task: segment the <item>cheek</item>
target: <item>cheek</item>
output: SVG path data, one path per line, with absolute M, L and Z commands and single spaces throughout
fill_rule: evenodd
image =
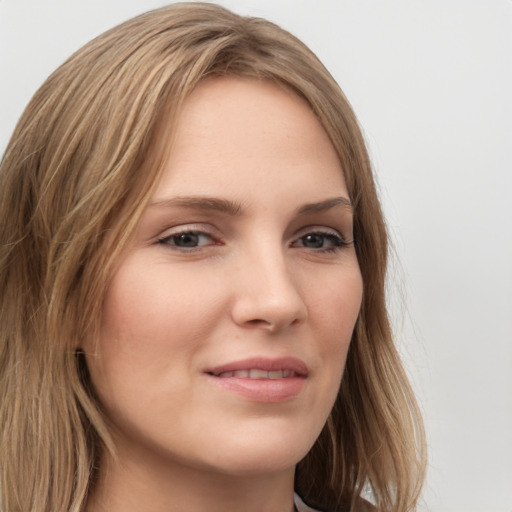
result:
M 363 288 L 362 279 L 359 271 L 355 271 L 338 282 L 342 285 L 330 285 L 327 293 L 323 294 L 319 300 L 318 315 L 313 329 L 323 333 L 323 366 L 330 377 L 328 385 L 331 391 L 331 401 L 334 402 L 344 371 L 348 352 L 353 332 L 361 307 Z
M 141 357 L 157 355 L 158 351 L 164 351 L 167 355 L 170 348 L 174 352 L 187 349 L 195 344 L 203 332 L 208 332 L 216 316 L 217 305 L 219 301 L 213 288 L 204 289 L 187 274 L 169 271 L 165 266 L 149 265 L 145 268 L 139 266 L 126 264 L 112 281 L 106 296 L 102 326 L 102 347 L 107 350 L 114 346 L 123 352 L 132 351 L 139 353 Z
M 315 341 L 320 360 L 318 365 L 324 377 L 323 382 L 325 396 L 334 401 L 343 373 L 351 339 L 361 306 L 363 289 L 362 278 L 357 266 L 353 266 L 350 272 L 342 271 L 335 278 L 327 279 L 310 294 L 309 319 L 312 337 Z
M 197 282 L 191 280 L 191 276 L 169 271 L 165 266 L 156 264 L 142 264 L 136 260 L 126 261 L 111 281 L 105 298 L 101 328 L 101 337 L 97 345 L 97 354 L 88 356 L 88 365 L 92 381 L 101 400 L 105 406 L 116 407 L 115 403 L 121 403 L 135 396 L 149 401 L 158 394 L 158 389 L 169 389 L 171 377 L 176 381 L 172 383 L 176 388 L 186 382 L 194 360 L 194 353 L 200 350 L 219 317 L 220 301 L 211 287 L 207 290 L 198 290 Z
M 310 298 L 310 313 L 314 329 L 324 333 L 333 349 L 339 348 L 343 350 L 350 340 L 361 307 L 363 290 L 362 278 L 357 266 L 350 272 L 343 273 L 342 278 L 325 280 L 324 285 L 315 289 L 315 295 Z

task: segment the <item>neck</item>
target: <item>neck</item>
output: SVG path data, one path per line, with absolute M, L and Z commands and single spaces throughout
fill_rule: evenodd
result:
M 234 475 L 201 468 L 195 468 L 175 462 L 155 464 L 132 455 L 128 458 L 122 457 L 118 453 L 115 459 L 107 455 L 103 459 L 98 480 L 91 492 L 86 508 L 86 512 L 181 512 L 185 510 L 189 512 L 226 512 L 244 510 L 244 512 L 290 512 L 294 511 L 293 498 L 294 468 L 267 474 Z

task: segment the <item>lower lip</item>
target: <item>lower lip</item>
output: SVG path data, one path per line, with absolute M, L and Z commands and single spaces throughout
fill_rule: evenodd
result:
M 255 379 L 235 377 L 216 377 L 210 374 L 209 378 L 214 380 L 216 384 L 228 391 L 241 395 L 245 398 L 256 402 L 275 403 L 286 401 L 298 396 L 304 387 L 306 378 L 302 377 L 291 377 L 279 379 Z

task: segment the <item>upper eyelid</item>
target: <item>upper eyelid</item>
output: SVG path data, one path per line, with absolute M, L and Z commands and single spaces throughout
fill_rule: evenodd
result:
M 155 236 L 154 240 L 162 240 L 166 238 L 189 232 L 193 232 L 206 235 L 217 241 L 225 239 L 226 235 L 229 237 L 234 235 L 230 228 L 230 234 L 220 230 L 215 226 L 200 221 L 196 222 L 185 223 L 167 227 L 159 230 L 159 234 Z M 344 241 L 349 243 L 353 241 L 352 229 L 346 230 L 328 225 L 318 224 L 309 224 L 294 230 L 289 236 L 285 236 L 285 238 L 295 240 L 310 233 L 319 233 L 338 236 Z
M 169 246 L 168 248 L 175 248 L 179 251 L 191 252 L 213 246 L 223 245 L 223 239 L 213 228 L 207 229 L 203 223 L 192 224 L 184 224 L 166 228 L 168 229 L 161 230 L 159 234 L 153 238 L 151 245 Z M 172 243 L 172 238 L 189 233 L 193 233 L 207 237 L 209 241 L 203 245 L 201 245 L 187 249 Z
M 156 238 L 165 238 L 169 236 L 173 236 L 178 235 L 183 233 L 192 232 L 203 234 L 213 237 L 218 230 L 213 227 L 207 227 L 204 223 L 186 223 L 174 226 L 170 226 L 164 229 L 160 229 L 160 234 L 158 234 Z
M 193 232 L 214 237 L 214 232 L 219 230 L 212 228 L 206 228 L 202 225 L 200 226 L 193 223 L 191 224 L 186 224 L 168 228 L 162 231 L 162 234 L 157 237 L 160 238 L 164 238 L 168 236 L 173 236 L 189 232 Z M 326 226 L 313 225 L 309 226 L 306 226 L 297 230 L 292 236 L 299 238 L 309 233 L 317 233 L 334 234 L 340 236 L 341 238 L 345 238 L 342 232 L 338 229 Z
M 341 239 L 346 240 L 350 237 L 345 236 L 342 230 L 335 228 L 327 226 L 317 225 L 310 225 L 299 229 L 295 232 L 294 237 L 296 238 L 300 238 L 310 233 L 332 234 L 340 237 Z
M 223 245 L 223 243 L 220 239 L 215 237 L 211 234 L 203 230 L 186 229 L 182 230 L 161 235 L 156 240 L 156 245 L 163 246 L 168 250 L 173 250 L 174 252 L 187 254 L 203 250 L 213 246 Z M 206 236 L 208 240 L 203 244 L 199 244 L 196 246 L 181 246 L 172 239 L 188 233 L 192 233 L 201 236 Z
M 347 239 L 342 235 L 337 232 L 326 231 L 318 230 L 314 230 L 312 231 L 308 231 L 292 239 L 291 244 L 292 245 L 296 243 L 300 240 L 310 235 L 318 235 L 323 237 L 328 240 L 338 239 L 340 243 L 339 246 L 346 246 L 350 245 L 353 241 Z
M 182 230 L 176 231 L 165 233 L 157 237 L 160 240 L 170 238 L 184 234 L 188 234 L 188 233 L 200 235 L 204 235 L 213 239 L 214 235 L 204 230 L 194 229 L 186 229 Z

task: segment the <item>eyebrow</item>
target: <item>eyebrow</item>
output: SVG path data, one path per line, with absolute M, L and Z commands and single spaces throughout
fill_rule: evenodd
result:
M 299 208 L 298 213 L 300 215 L 322 212 L 330 209 L 340 205 L 345 207 L 351 211 L 353 210 L 352 204 L 348 198 L 342 197 L 341 196 L 328 199 L 318 202 L 306 204 Z
M 156 206 L 159 207 L 184 207 L 192 209 L 210 211 L 215 211 L 227 214 L 231 216 L 239 216 L 242 212 L 242 205 L 234 201 L 220 198 L 196 196 L 190 196 L 188 197 L 176 197 L 157 201 L 150 203 L 150 207 Z
M 149 204 L 150 207 L 182 207 L 199 210 L 220 212 L 232 216 L 240 216 L 243 212 L 242 204 L 238 202 L 227 199 L 211 197 L 195 196 L 189 196 L 185 197 L 177 197 L 155 201 Z M 349 199 L 341 196 L 324 200 L 319 202 L 309 203 L 302 206 L 297 210 L 297 215 L 304 215 L 326 211 L 340 205 L 352 210 L 352 205 Z

